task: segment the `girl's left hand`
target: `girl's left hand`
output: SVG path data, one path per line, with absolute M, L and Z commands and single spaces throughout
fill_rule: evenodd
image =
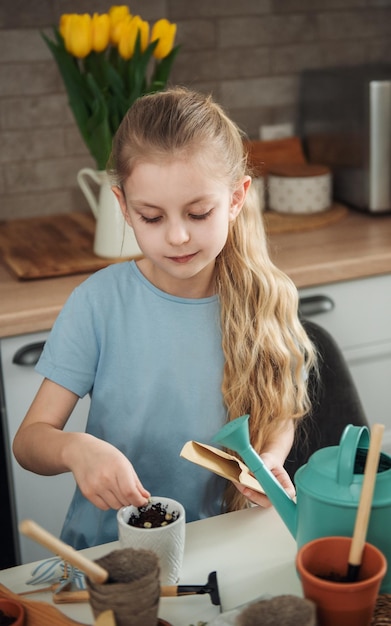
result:
M 290 497 L 294 498 L 296 494 L 295 488 L 288 474 L 281 463 L 281 460 L 270 453 L 262 453 L 261 457 L 263 461 L 270 471 L 271 471 Z M 249 488 L 245 487 L 239 483 L 235 483 L 235 485 L 240 492 L 253 503 L 266 508 L 272 506 L 272 504 L 267 496 Z

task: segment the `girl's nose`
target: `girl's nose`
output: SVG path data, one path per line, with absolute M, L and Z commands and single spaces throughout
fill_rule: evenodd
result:
M 181 221 L 176 222 L 168 224 L 167 228 L 167 232 L 166 237 L 169 244 L 177 246 L 187 242 L 190 238 L 190 234 L 188 229 L 185 223 Z

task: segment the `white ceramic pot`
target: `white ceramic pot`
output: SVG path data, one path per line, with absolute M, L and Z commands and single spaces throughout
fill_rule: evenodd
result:
M 178 502 L 170 498 L 155 496 L 150 499 L 150 504 L 160 503 L 167 508 L 167 513 L 179 512 L 179 516 L 175 521 L 165 526 L 153 528 L 140 528 L 128 524 L 131 514 L 139 515 L 138 508 L 130 505 L 121 508 L 117 513 L 118 531 L 120 547 L 151 550 L 158 555 L 160 566 L 160 581 L 162 585 L 170 585 L 177 584 L 179 579 L 183 561 L 185 538 L 185 526 L 186 520 L 184 507 Z
M 133 230 L 126 222 L 122 214 L 118 201 L 111 189 L 111 185 L 106 171 L 97 171 L 90 168 L 82 168 L 77 175 L 77 180 L 80 187 L 85 196 L 96 219 L 96 227 L 93 251 L 96 255 L 107 258 L 128 257 L 140 257 L 142 253 L 135 238 Z M 90 183 L 95 183 L 94 188 Z
M 254 188 L 258 198 L 258 202 L 260 210 L 262 212 L 265 208 L 265 181 L 263 177 L 256 177 L 252 179 L 252 185 Z
M 329 168 L 325 166 L 306 164 L 299 164 L 276 167 L 269 170 L 268 187 L 269 209 L 282 213 L 297 214 L 307 214 L 320 212 L 330 208 L 332 200 L 332 180 Z

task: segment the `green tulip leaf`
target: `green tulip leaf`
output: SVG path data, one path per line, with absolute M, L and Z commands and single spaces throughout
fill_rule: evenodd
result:
M 180 45 L 174 47 L 170 53 L 158 63 L 156 63 L 155 70 L 152 80 L 161 84 L 166 85 L 172 68 L 173 63 L 180 49 Z

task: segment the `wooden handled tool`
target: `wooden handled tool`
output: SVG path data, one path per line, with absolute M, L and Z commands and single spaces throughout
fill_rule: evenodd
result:
M 360 497 L 355 523 L 352 541 L 348 559 L 348 564 L 347 581 L 353 582 L 357 579 L 361 563 L 363 550 L 365 545 L 375 485 L 384 429 L 384 425 L 380 424 L 375 424 L 371 430 L 370 442 L 365 465 L 363 482 Z
M 217 606 L 221 605 L 217 579 L 217 574 L 215 570 L 209 574 L 207 582 L 205 585 L 169 585 L 160 587 L 160 597 L 176 597 L 186 595 L 198 595 L 209 594 L 212 604 Z M 65 591 L 55 592 L 53 595 L 53 599 L 54 603 L 59 604 L 83 602 L 89 601 L 89 594 L 88 590 L 76 590 L 74 591 Z
M 109 582 L 109 573 L 103 568 L 54 536 L 32 520 L 25 520 L 20 523 L 19 528 L 20 532 L 45 547 L 82 571 L 92 582 L 101 583 Z M 210 572 L 206 585 L 194 585 L 186 586 L 182 585 L 161 587 L 161 596 L 173 596 L 203 594 L 209 594 L 213 604 L 220 605 L 220 600 L 216 572 Z M 89 600 L 89 595 L 88 590 L 75 591 L 53 593 L 53 599 L 55 603 L 61 603 L 84 602 Z
M 20 532 L 48 549 L 55 554 L 59 555 L 63 559 L 81 570 L 92 581 L 96 583 L 104 583 L 108 581 L 109 573 L 103 568 L 93 561 L 89 559 L 73 548 L 59 539 L 31 520 L 25 520 L 20 523 L 19 528 Z

